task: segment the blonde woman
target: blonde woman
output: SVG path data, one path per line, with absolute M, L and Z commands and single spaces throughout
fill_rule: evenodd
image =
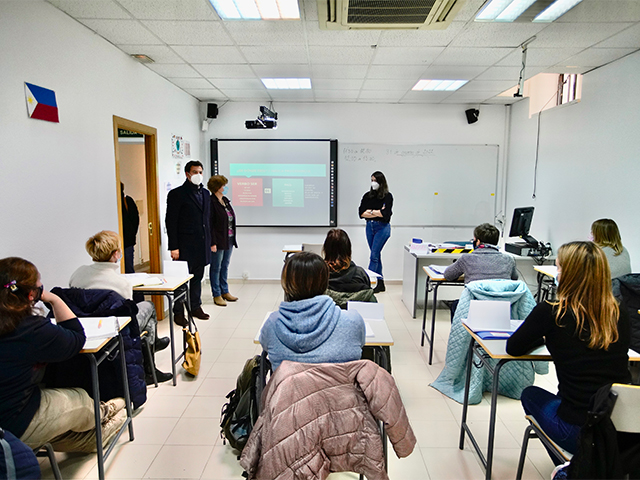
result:
M 604 218 L 594 221 L 591 227 L 591 233 L 593 241 L 597 245 L 603 250 L 609 263 L 612 279 L 632 273 L 630 262 L 630 257 L 627 249 L 623 247 L 619 230 L 617 224 L 611 219 Z
M 526 413 L 533 415 L 550 438 L 567 451 L 575 454 L 578 435 L 581 427 L 585 423 L 590 399 L 600 387 L 612 383 L 630 383 L 631 377 L 628 368 L 628 351 L 630 340 L 630 326 L 628 314 L 620 308 L 612 293 L 609 265 L 602 249 L 592 242 L 573 242 L 561 246 L 557 252 L 558 280 L 557 303 L 544 302 L 536 306 L 521 326 L 507 342 L 507 353 L 514 356 L 524 355 L 534 348 L 545 343 L 554 361 L 558 379 L 558 395 L 534 386 L 526 388 L 520 398 Z

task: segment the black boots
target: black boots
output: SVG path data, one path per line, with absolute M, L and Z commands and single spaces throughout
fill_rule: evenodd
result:
M 377 280 L 377 284 L 373 291 L 375 292 L 373 293 L 379 293 L 384 292 L 386 291 L 384 281 L 384 279 L 380 277 Z

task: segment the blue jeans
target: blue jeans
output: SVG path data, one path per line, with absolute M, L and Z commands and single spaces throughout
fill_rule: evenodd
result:
M 561 402 L 560 397 L 536 386 L 529 386 L 523 391 L 521 397 L 521 402 L 526 413 L 533 416 L 544 431 L 554 442 L 564 449 L 573 454 L 577 452 L 577 442 L 581 427 L 567 422 L 563 420 L 556 414 Z M 560 463 L 554 456 L 549 454 L 556 465 Z
M 233 246 L 230 245 L 228 250 L 220 250 L 211 253 L 210 274 L 210 280 L 212 291 L 214 297 L 220 296 L 229 292 L 227 280 L 228 274 L 228 269 L 232 252 Z
M 374 220 L 367 220 L 366 227 L 366 233 L 367 241 L 371 251 L 370 256 L 369 269 L 382 276 L 381 252 L 389 237 L 390 239 L 390 224 Z

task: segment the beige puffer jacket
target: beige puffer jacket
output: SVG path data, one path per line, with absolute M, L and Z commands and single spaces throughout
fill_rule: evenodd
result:
M 284 361 L 271 378 L 262 396 L 263 411 L 257 421 L 241 456 L 240 463 L 251 479 L 263 480 L 324 479 L 332 472 L 350 471 L 364 474 L 368 480 L 389 480 L 385 471 L 381 435 L 374 418 L 384 422 L 387 434 L 399 458 L 406 457 L 413 451 L 416 441 L 394 380 L 390 374 L 370 360 L 360 360 L 341 364 L 308 364 Z

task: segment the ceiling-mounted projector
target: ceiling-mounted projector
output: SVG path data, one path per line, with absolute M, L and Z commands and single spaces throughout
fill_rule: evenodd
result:
M 260 106 L 260 114 L 256 120 L 245 120 L 245 127 L 248 129 L 277 129 L 277 120 L 278 116 L 277 113 L 272 111 L 268 108 L 264 106 Z

